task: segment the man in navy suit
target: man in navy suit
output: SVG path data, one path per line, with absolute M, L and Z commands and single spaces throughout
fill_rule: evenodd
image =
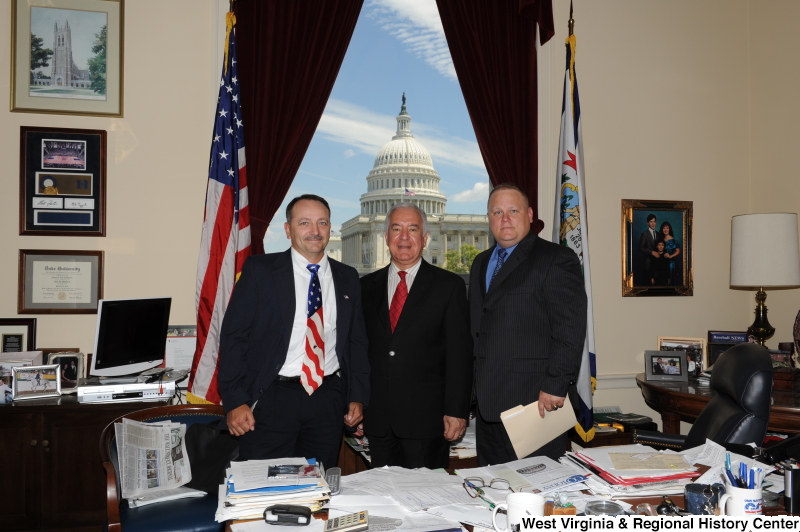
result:
M 500 417 L 501 413 L 519 405 L 526 405 L 537 401 L 541 417 L 563 406 L 568 392 L 574 397 L 574 382 L 578 375 L 586 333 L 587 299 L 579 260 L 571 249 L 539 238 L 531 228 L 533 211 L 524 192 L 514 184 L 499 184 L 490 193 L 488 205 L 489 225 L 497 245 L 479 254 L 472 264 L 469 287 L 471 328 L 474 342 L 476 392 L 478 411 L 476 430 L 478 460 L 479 466 L 509 462 L 518 459 Z M 552 440 L 533 454 L 559 458 L 566 449 L 566 434 L 551 434 Z
M 654 259 L 658 259 L 663 253 L 656 250 L 656 245 L 660 237 L 655 228 L 657 223 L 657 219 L 656 215 L 651 213 L 646 218 L 648 228 L 640 234 L 639 250 L 644 258 L 643 263 L 644 273 L 642 281 L 638 279 L 634 275 L 634 283 L 637 285 L 649 285 L 653 284 L 652 280 L 655 276 L 654 271 Z
M 473 378 L 472 343 L 469 331 L 469 313 L 464 280 L 456 274 L 431 265 L 421 257 L 428 237 L 427 217 L 421 209 L 411 203 L 399 203 L 390 208 L 385 221 L 384 233 L 392 262 L 386 267 L 362 278 L 363 305 L 369 340 L 369 358 L 371 370 L 371 390 L 370 405 L 365 414 L 365 430 L 369 440 L 373 468 L 387 465 L 411 468 L 447 468 L 449 461 L 449 442 L 463 436 L 469 411 Z
M 281 253 L 253 256 L 246 260 L 222 323 L 218 381 L 230 433 L 240 437 L 240 458 L 245 460 L 290 457 L 315 458 L 329 468 L 336 465 L 344 424 L 354 428 L 361 422 L 369 394 L 369 366 L 359 279 L 356 270 L 327 257 L 324 251 L 330 237 L 330 209 L 324 198 L 308 194 L 293 199 L 287 207 L 285 231 L 292 244 L 290 249 Z

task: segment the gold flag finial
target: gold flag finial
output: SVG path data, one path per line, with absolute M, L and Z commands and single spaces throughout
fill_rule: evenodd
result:
M 570 2 L 570 17 L 568 22 L 569 34 L 570 36 L 573 35 L 574 26 L 573 11 L 573 5 L 572 0 Z
M 224 69 L 224 74 L 227 74 L 228 62 L 229 47 L 230 41 L 230 35 L 236 23 L 236 19 L 235 15 L 233 11 L 233 5 L 236 0 L 231 0 L 231 11 L 226 14 L 226 29 L 225 46 Z

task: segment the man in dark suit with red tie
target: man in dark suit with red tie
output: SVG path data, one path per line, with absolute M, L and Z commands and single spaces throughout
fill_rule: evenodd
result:
M 361 279 L 364 312 L 369 344 L 369 358 L 371 370 L 371 391 L 369 407 L 365 411 L 364 429 L 369 439 L 373 467 L 392 465 L 410 468 L 424 467 L 433 468 L 448 467 L 449 442 L 458 439 L 465 432 L 470 403 L 473 376 L 472 347 L 465 282 L 458 275 L 430 264 L 421 258 L 428 236 L 427 217 L 421 209 L 409 202 L 393 205 L 387 214 L 384 231 L 391 258 L 391 264 Z
M 356 427 L 362 419 L 362 410 L 369 398 L 369 369 L 359 281 L 356 270 L 327 257 L 325 249 L 330 237 L 330 210 L 326 201 L 319 196 L 308 194 L 293 199 L 287 206 L 285 231 L 293 246 L 285 252 L 248 257 L 244 265 L 222 323 L 218 381 L 229 431 L 240 438 L 240 458 L 245 460 L 293 457 L 315 458 L 327 467 L 336 466 L 344 425 Z
M 587 299 L 579 260 L 571 249 L 541 239 L 531 229 L 533 211 L 524 192 L 515 184 L 500 184 L 491 191 L 488 203 L 489 225 L 497 244 L 477 256 L 472 265 L 470 279 L 470 310 L 475 358 L 476 392 L 478 411 L 476 430 L 478 461 L 480 466 L 503 463 L 518 459 L 500 417 L 501 413 L 514 407 L 538 401 L 539 413 L 544 418 L 547 412 L 560 408 L 578 375 L 586 333 Z M 566 434 L 551 434 L 553 440 L 534 453 L 557 459 L 566 451 Z

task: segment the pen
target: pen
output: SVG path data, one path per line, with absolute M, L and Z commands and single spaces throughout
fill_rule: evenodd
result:
M 749 489 L 754 489 L 755 487 L 755 470 L 751 468 L 749 478 Z
M 731 464 L 730 453 L 726 453 L 725 465 L 726 469 L 726 470 L 731 471 Z
M 465 483 L 471 488 L 478 494 L 479 498 L 489 505 L 491 509 L 495 509 L 495 504 L 494 504 L 484 497 L 485 493 L 482 489 L 476 486 L 470 482 L 465 480 Z
M 726 469 L 726 473 L 730 481 L 732 487 L 737 487 L 738 485 L 732 473 L 729 469 Z

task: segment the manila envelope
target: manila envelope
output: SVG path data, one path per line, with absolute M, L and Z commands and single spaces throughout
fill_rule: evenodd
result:
M 565 397 L 564 406 L 555 411 L 545 413 L 545 419 L 540 418 L 538 407 L 538 401 L 525 406 L 521 405 L 501 413 L 501 419 L 509 436 L 518 458 L 523 458 L 542 447 L 554 438 L 572 428 L 576 423 L 576 417 L 569 398 Z

